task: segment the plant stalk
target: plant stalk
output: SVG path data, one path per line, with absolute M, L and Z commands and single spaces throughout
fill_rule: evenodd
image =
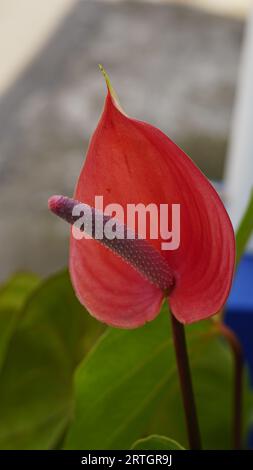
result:
M 178 370 L 180 383 L 185 415 L 189 445 L 190 449 L 199 450 L 201 449 L 201 440 L 196 407 L 193 390 L 189 361 L 187 350 L 185 334 L 184 325 L 179 322 L 171 312 L 172 330 L 175 350 Z

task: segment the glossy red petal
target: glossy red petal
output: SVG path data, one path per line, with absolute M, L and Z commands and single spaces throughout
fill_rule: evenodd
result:
M 124 328 L 134 328 L 154 319 L 160 310 L 163 299 L 163 294 L 162 290 L 152 284 L 143 277 L 132 267 L 105 247 L 100 245 L 96 240 L 82 240 L 81 244 L 72 238 L 71 243 L 70 269 L 72 281 L 78 298 L 85 306 L 91 314 L 101 321 L 112 326 Z
M 170 139 L 159 130 L 146 123 L 131 119 L 119 110 L 109 93 L 107 97 L 104 110 L 97 128 L 92 138 L 85 163 L 81 172 L 74 197 L 81 202 L 94 206 L 96 195 L 104 195 L 104 204 L 115 203 L 121 204 L 126 211 L 127 203 L 159 204 L 181 204 L 181 246 L 175 251 L 161 251 L 161 239 L 149 240 L 164 256 L 173 272 L 176 279 L 176 284 L 170 296 L 170 305 L 174 314 L 181 322 L 190 323 L 207 317 L 219 311 L 228 296 L 232 280 L 235 254 L 234 234 L 229 218 L 219 197 L 209 182 L 182 150 L 177 147 Z M 162 292 L 153 286 L 134 270 L 108 250 L 93 240 L 85 240 L 81 243 L 71 238 L 70 271 L 74 287 L 80 300 L 94 316 L 107 323 L 122 327 L 136 327 L 155 317 L 158 313 L 162 298 Z

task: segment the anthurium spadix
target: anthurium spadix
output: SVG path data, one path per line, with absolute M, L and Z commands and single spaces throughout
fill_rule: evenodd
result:
M 70 254 L 70 272 L 73 285 L 79 299 L 94 317 L 106 323 L 117 327 L 128 328 L 137 327 L 155 318 L 165 297 L 169 299 L 170 307 L 175 317 L 182 323 L 189 323 L 206 318 L 218 312 L 225 302 L 230 290 L 234 270 L 235 248 L 233 228 L 223 204 L 214 188 L 186 154 L 160 130 L 146 123 L 130 118 L 122 110 L 106 75 L 108 91 L 100 121 L 91 139 L 86 159 L 80 174 L 73 199 L 54 195 L 49 201 L 50 209 L 71 223 L 75 221 L 72 210 L 80 203 L 84 203 L 83 218 L 90 208 L 94 217 L 104 228 L 109 216 L 95 209 L 95 198 L 102 195 L 104 207 L 115 203 L 123 208 L 123 213 L 127 214 L 128 206 L 142 204 L 147 207 L 151 204 L 158 208 L 167 205 L 180 207 L 180 240 L 173 249 L 163 249 L 164 240 L 159 230 L 156 238 L 147 233 L 146 239 L 138 239 L 138 231 L 132 239 L 96 239 L 94 225 L 85 228 L 89 237 L 78 239 L 71 233 Z M 135 229 L 124 220 L 119 220 L 124 232 Z

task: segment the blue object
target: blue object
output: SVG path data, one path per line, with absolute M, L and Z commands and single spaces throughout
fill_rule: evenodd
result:
M 244 351 L 245 359 L 249 367 L 250 378 L 252 387 L 253 387 L 253 255 L 247 253 L 242 259 L 239 266 L 228 301 L 226 310 L 225 323 L 236 333 L 240 340 Z

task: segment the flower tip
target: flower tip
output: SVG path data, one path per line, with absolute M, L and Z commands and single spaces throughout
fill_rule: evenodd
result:
M 102 65 L 100 64 L 98 64 L 98 66 L 105 80 L 108 90 L 112 95 L 113 93 L 113 89 L 108 75 L 106 71 Z
M 50 211 L 57 214 L 59 210 L 60 205 L 61 207 L 61 202 L 63 198 L 63 196 L 59 195 L 53 195 L 55 196 L 51 196 L 48 201 L 48 207 Z
M 102 65 L 100 64 L 98 64 L 98 66 L 105 80 L 108 92 L 108 94 L 110 97 L 114 105 L 121 113 L 125 114 L 121 106 L 117 95 L 112 85 L 109 77 L 106 71 Z
M 78 201 L 68 197 L 60 195 L 55 195 L 51 197 L 50 197 L 48 201 L 48 207 L 50 211 L 62 219 L 71 224 L 73 224 L 74 223 L 76 219 L 73 215 L 73 210 L 76 205 L 79 204 Z

